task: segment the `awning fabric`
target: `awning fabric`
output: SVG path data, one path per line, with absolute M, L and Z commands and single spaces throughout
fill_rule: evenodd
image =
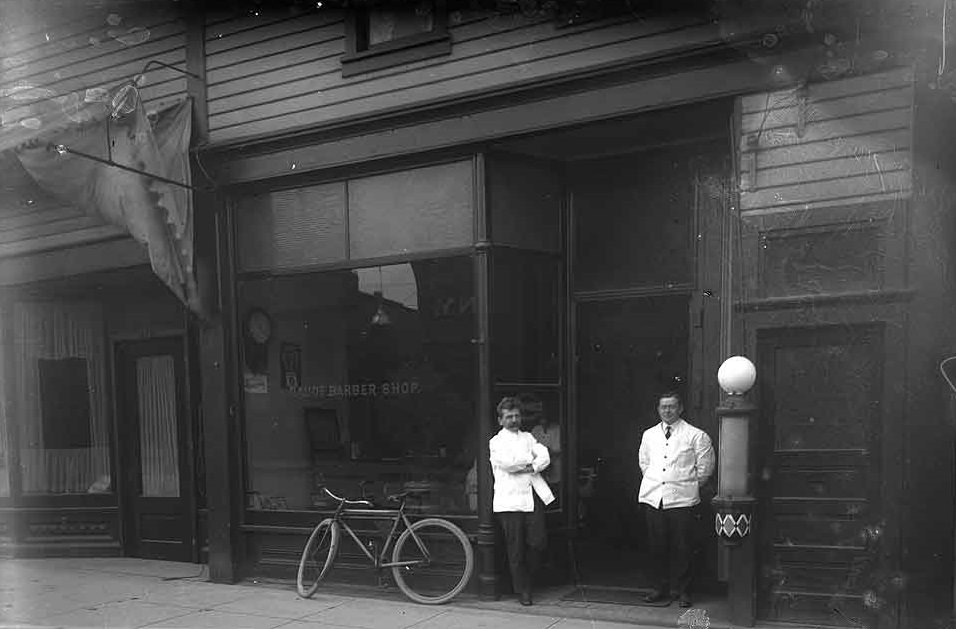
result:
M 8 115 L 0 129 L 0 148 L 12 148 L 25 169 L 41 187 L 65 201 L 128 231 L 132 237 L 146 247 L 153 271 L 188 307 L 200 314 L 198 294 L 193 268 L 193 219 L 192 196 L 189 189 L 149 177 L 149 173 L 191 185 L 188 154 L 191 129 L 191 101 L 187 99 L 158 113 L 151 123 L 135 91 L 128 86 L 125 93 L 118 92 L 103 101 L 85 102 L 76 107 L 51 106 L 52 100 L 28 111 L 31 117 L 14 121 Z M 68 152 L 60 152 L 52 148 L 58 145 L 143 172 L 133 172 Z M 29 134 L 23 120 L 35 129 Z

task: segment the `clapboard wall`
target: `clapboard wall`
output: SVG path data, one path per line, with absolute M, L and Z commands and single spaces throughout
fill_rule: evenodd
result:
M 631 64 L 713 44 L 719 35 L 715 24 L 698 18 L 664 17 L 645 20 L 626 18 L 593 22 L 572 27 L 559 27 L 553 19 L 476 11 L 451 12 L 448 25 L 451 44 L 451 54 L 343 78 L 341 59 L 346 47 L 345 14 L 331 10 L 296 15 L 287 11 L 279 13 L 211 14 L 206 19 L 206 65 L 211 144 L 224 144 L 305 128 L 331 125 L 381 114 L 416 109 L 448 101 L 501 92 L 551 78 L 583 74 L 591 70 Z
M 908 473 L 902 462 L 909 412 L 905 400 L 906 356 L 914 348 L 905 331 L 910 301 L 926 298 L 928 311 L 940 308 L 939 293 L 914 296 L 912 280 L 922 281 L 922 271 L 910 264 L 906 246 L 908 226 L 921 211 L 913 203 L 914 70 L 906 67 L 865 75 L 844 77 L 774 92 L 740 97 L 738 146 L 739 226 L 738 334 L 746 355 L 755 357 L 760 380 L 756 392 L 762 412 L 757 433 L 760 509 L 756 531 L 759 572 L 758 613 L 763 619 L 811 624 L 841 624 L 842 618 L 866 618 L 867 625 L 897 627 L 906 593 L 903 588 L 873 588 L 882 575 L 900 570 L 905 558 L 899 550 L 921 534 L 901 508 L 901 478 Z
M 745 213 L 762 210 L 771 211 L 877 201 L 908 197 L 912 188 L 911 165 L 912 127 L 914 98 L 913 73 L 908 67 L 888 72 L 811 84 L 807 87 L 741 97 L 739 174 L 741 210 Z
M 185 69 L 185 21 L 177 5 L 146 2 L 110 10 L 85 3 L 5 3 L 0 28 L 0 103 L 10 119 L 20 119 L 23 107 L 48 105 L 50 101 L 68 109 L 71 102 L 83 102 L 88 90 L 110 89 L 141 73 L 151 60 Z M 20 166 L 13 154 L 0 155 L 3 177 L 0 189 L 0 285 L 147 262 L 146 255 L 119 229 L 62 202 L 39 189 Z M 147 112 L 158 110 L 187 96 L 184 74 L 156 65 L 143 75 L 140 93 Z
M 112 88 L 140 73 L 149 61 L 156 60 L 185 70 L 185 21 L 177 4 L 147 2 L 111 10 L 86 3 L 4 3 L 3 21 L 0 25 L 0 50 L 3 56 L 0 90 L 27 86 L 43 92 L 51 98 L 67 97 L 74 92 L 82 99 L 86 90 L 93 88 Z M 146 74 L 141 96 L 149 111 L 184 98 L 186 91 L 185 75 L 174 70 L 156 66 Z

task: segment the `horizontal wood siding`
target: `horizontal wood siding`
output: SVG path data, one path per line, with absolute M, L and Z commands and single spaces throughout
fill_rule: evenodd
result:
M 912 127 L 914 94 L 912 70 L 903 68 L 881 73 L 811 85 L 806 88 L 751 95 L 741 98 L 740 145 L 739 167 L 742 210 L 753 212 L 782 210 L 909 197 L 912 189 Z
M 594 68 L 638 61 L 715 43 L 718 33 L 713 24 L 681 19 L 604 21 L 571 28 L 559 28 L 550 20 L 454 11 L 450 17 L 451 54 L 390 68 L 343 78 L 340 59 L 345 50 L 345 23 L 340 12 L 301 15 L 209 16 L 206 29 L 207 69 L 211 142 L 224 143 L 315 125 L 323 125 L 511 87 Z
M 4 22 L 8 26 L 0 32 L 0 48 L 3 54 L 0 90 L 26 85 L 50 91 L 53 97 L 63 97 L 75 93 L 82 99 L 86 89 L 111 88 L 140 73 L 148 61 L 155 60 L 185 69 L 185 22 L 174 5 L 161 8 L 151 5 L 124 10 L 91 9 L 87 3 L 77 3 L 75 16 L 68 7 L 49 15 L 31 11 Z M 141 95 L 148 109 L 158 108 L 185 98 L 185 77 L 176 71 L 155 66 L 147 73 Z M 111 14 L 121 19 L 113 26 L 107 20 Z
M 54 11 L 49 3 L 5 3 L 3 19 L 0 23 L 0 101 L 6 121 L 17 120 L 32 107 L 42 107 L 55 99 L 75 98 L 82 102 L 89 88 L 111 89 L 141 73 L 148 62 L 159 61 L 185 70 L 185 22 L 176 6 L 145 3 L 133 8 L 91 8 L 90 3 L 57 4 Z M 0 284 L 49 276 L 50 272 L 72 273 L 71 265 L 89 270 L 140 264 L 146 258 L 132 252 L 124 230 L 107 224 L 99 217 L 91 216 L 40 189 L 24 171 L 13 154 L 0 155 L 3 178 L 0 199 Z M 155 66 L 144 75 L 140 95 L 148 112 L 182 100 L 186 95 L 185 77 L 176 70 Z M 36 90 L 28 101 L 3 97 L 23 87 Z M 92 258 L 101 252 L 105 257 L 100 262 Z M 72 254 L 65 250 L 78 247 L 82 250 Z

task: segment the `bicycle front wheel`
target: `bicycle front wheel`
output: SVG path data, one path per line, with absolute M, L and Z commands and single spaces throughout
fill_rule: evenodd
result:
M 299 595 L 304 598 L 308 598 L 314 595 L 318 588 L 319 582 L 324 578 L 331 567 L 338 549 L 340 533 L 340 524 L 332 519 L 325 519 L 318 524 L 312 532 L 304 549 L 299 563 L 297 575 L 297 590 Z
M 392 570 L 396 584 L 409 599 L 422 604 L 442 604 L 448 602 L 465 588 L 473 572 L 474 561 L 471 543 L 461 529 L 450 522 L 439 518 L 429 518 L 414 523 L 399 536 L 393 551 L 392 561 L 403 565 L 393 566 Z

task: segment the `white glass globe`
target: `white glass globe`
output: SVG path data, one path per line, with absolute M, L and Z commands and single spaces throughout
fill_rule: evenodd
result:
M 754 364 L 744 356 L 732 356 L 723 362 L 718 371 L 717 376 L 720 387 L 729 395 L 743 395 L 752 388 L 756 378 L 756 370 Z

